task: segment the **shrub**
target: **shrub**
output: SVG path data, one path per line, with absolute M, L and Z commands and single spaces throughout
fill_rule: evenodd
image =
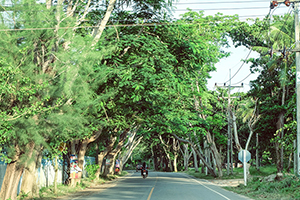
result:
M 97 178 L 95 174 L 97 171 L 99 167 L 99 165 L 95 164 L 88 164 L 85 168 L 85 169 L 88 173 L 88 178 L 91 180 L 93 180 Z

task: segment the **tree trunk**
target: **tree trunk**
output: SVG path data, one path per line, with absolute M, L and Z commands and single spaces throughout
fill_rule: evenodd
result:
M 194 164 L 195 172 L 199 172 L 197 159 L 197 155 L 194 149 L 192 147 L 193 156 L 194 160 Z
M 280 144 L 279 141 L 276 141 L 275 145 L 276 153 L 276 157 L 277 173 L 282 173 L 283 167 L 283 145 Z M 283 132 L 283 127 L 284 113 L 280 113 L 278 120 L 276 124 L 277 130 L 277 132 L 275 136 L 276 137 L 281 140 L 283 136 L 282 130 Z
M 54 159 L 54 169 L 55 173 L 54 180 L 54 192 L 56 195 L 57 191 L 57 184 L 58 170 L 58 156 L 56 155 Z
M 161 134 L 160 136 L 159 134 L 159 138 L 162 144 L 163 148 L 168 160 L 170 171 L 173 171 L 172 163 L 170 155 L 170 145 L 167 145 L 169 142 L 170 141 L 166 142 L 168 143 L 166 144 L 162 138 Z
M 205 160 L 210 166 L 211 164 L 209 157 L 209 150 L 207 146 L 208 146 L 207 143 L 206 139 L 205 141 L 204 139 L 204 154 Z M 207 166 L 203 165 L 206 166 L 202 168 L 204 169 L 205 167 L 205 175 L 208 175 L 208 171 Z
M 120 135 L 118 144 L 115 149 L 111 151 L 107 154 L 106 158 L 110 160 L 110 161 L 109 165 L 106 165 L 103 174 L 103 176 L 112 175 L 114 172 L 115 161 L 116 157 L 121 150 L 121 149 L 123 146 L 126 139 L 126 136 L 129 130 L 130 129 L 125 129 L 121 135 Z
M 153 148 L 156 146 L 152 147 L 154 146 L 151 146 L 151 149 L 153 157 L 154 170 L 156 171 L 160 170 L 158 168 L 159 165 L 158 156 L 156 152 L 155 150 L 154 152 Z
M 114 162 L 116 154 L 116 152 L 111 152 L 107 154 L 106 159 L 107 160 L 109 160 L 109 162 L 107 162 L 104 169 L 103 176 L 107 177 L 108 175 L 112 175 L 113 173 Z
M 232 119 L 234 136 L 234 140 L 236 147 L 239 153 L 242 149 L 242 148 L 239 142 L 238 134 L 237 132 L 236 117 L 233 111 L 231 112 L 232 114 Z
M 258 133 L 256 133 L 256 168 L 259 172 L 260 169 L 259 160 L 259 155 L 258 148 L 259 142 Z
M 170 156 L 170 155 L 165 149 L 164 147 L 165 152 L 166 156 L 166 158 L 167 162 L 165 162 L 169 164 L 166 166 L 169 166 L 170 171 L 173 171 L 172 162 Z
M 19 167 L 18 164 L 20 163 L 16 162 L 12 162 L 8 164 L 7 165 L 6 172 L 4 178 L 1 189 L 0 195 L 0 199 L 6 200 L 7 199 L 16 200 L 17 198 L 17 190 L 20 179 L 23 171 L 24 167 Z M 19 157 L 15 157 L 16 159 Z
M 197 150 L 195 146 L 191 141 L 183 139 L 179 137 L 174 133 L 171 134 L 178 140 L 186 144 L 186 143 L 190 144 L 193 149 L 194 147 L 194 151 L 195 150 L 197 154 L 200 158 L 205 166 L 207 166 L 208 172 L 215 177 L 219 175 L 219 178 L 221 174 L 222 176 L 222 172 L 218 173 L 216 173 L 214 169 L 209 165 L 208 164 L 205 159 L 203 155 L 198 151 L 200 150 Z
M 184 170 L 187 171 L 188 169 L 188 164 L 190 157 L 191 154 L 189 153 L 188 148 L 188 144 L 184 144 L 183 146 L 184 150 L 183 149 L 182 153 L 184 160 Z
M 114 169 L 116 157 L 120 151 L 121 148 L 118 148 L 114 150 L 108 153 L 109 154 L 105 157 L 110 160 L 110 164 L 105 166 L 105 169 L 103 173 L 103 176 L 113 175 L 114 173 Z
M 33 156 L 34 160 L 32 162 L 28 163 L 27 167 L 25 167 L 22 179 L 21 191 L 26 194 L 31 198 L 39 196 L 39 185 L 38 174 L 37 169 L 41 167 L 42 152 L 40 148 L 40 151 L 34 150 L 33 151 Z M 38 180 L 38 182 L 36 181 L 32 181 L 34 180 Z
M 78 167 L 82 170 L 83 170 L 84 161 L 85 153 L 86 153 L 88 144 L 95 141 L 100 136 L 102 132 L 102 127 L 101 129 L 93 133 L 95 134 L 89 138 L 87 138 L 81 141 L 75 140 L 71 142 L 71 154 L 76 154 L 77 152 L 75 146 L 75 144 L 77 144 L 79 145 L 78 156 Z M 71 179 L 71 186 L 74 186 L 80 183 L 81 182 L 82 172 L 82 171 L 79 171 L 78 174 L 78 178 L 76 179 Z
M 110 0 L 109 3 L 107 10 L 103 19 L 103 21 L 102 19 L 99 27 L 98 27 L 94 33 L 94 39 L 92 43 L 92 48 L 96 45 L 100 38 L 102 34 L 103 30 L 104 30 L 107 23 L 113 10 L 114 6 L 116 2 L 116 0 Z
M 23 164 L 24 163 L 20 163 L 20 157 L 23 153 L 25 153 L 20 151 L 19 146 L 15 145 L 16 153 L 14 157 L 11 162 L 7 165 L 6 172 L 3 180 L 2 185 L 0 192 L 0 199 L 6 200 L 7 199 L 11 198 L 11 200 L 16 200 L 17 198 L 17 191 L 19 182 L 22 174 L 27 163 Z M 26 146 L 28 150 L 27 155 L 26 155 L 28 159 L 31 159 L 35 145 L 35 144 L 31 142 Z
M 293 152 L 291 152 L 289 156 L 288 164 L 287 171 L 289 174 L 290 172 L 291 165 L 293 154 Z
M 143 137 L 139 137 L 137 140 L 137 138 L 133 139 L 131 143 L 128 144 L 128 150 L 127 150 L 123 153 L 125 154 L 119 157 L 120 163 L 120 172 L 122 172 L 123 167 L 126 162 L 127 162 L 133 151 L 138 145 L 141 141 Z
M 12 200 L 16 200 L 17 198 L 17 190 L 20 179 L 23 172 L 24 167 L 19 165 L 21 164 L 18 162 L 19 158 L 19 155 L 16 155 L 11 163 L 7 164 L 6 170 L 0 193 L 0 199 L 4 199 L 5 200 L 10 198 Z
M 87 150 L 87 147 L 90 142 L 89 139 L 86 139 L 82 141 L 79 149 L 78 156 L 78 167 L 82 170 L 83 170 L 84 166 L 84 160 L 85 154 Z M 78 173 L 78 180 L 75 182 L 80 183 L 81 181 L 82 175 L 82 171 L 79 172 Z
M 174 158 L 173 164 L 174 166 L 174 172 L 175 172 L 179 171 L 177 169 L 177 162 L 178 152 L 180 148 L 180 144 L 174 137 L 173 139 L 173 144 Z
M 165 171 L 164 159 L 164 155 L 162 154 L 160 154 L 160 161 L 159 159 L 160 163 L 160 169 L 164 169 L 162 170 Z
M 174 152 L 174 158 L 173 162 L 174 168 L 174 172 L 178 172 L 177 165 L 177 159 L 178 155 L 177 152 Z
M 215 143 L 212 138 L 211 134 L 208 130 L 206 134 L 207 141 L 210 146 L 209 146 L 211 150 L 213 156 L 216 162 L 216 165 L 218 169 L 219 174 L 218 172 L 219 177 L 221 177 L 223 176 L 222 167 L 222 162 L 220 154 L 217 149 Z M 195 108 L 198 112 L 199 110 L 200 103 L 203 107 L 201 98 L 200 96 L 198 100 L 194 94 L 195 106 Z M 197 79 L 196 82 L 197 92 L 200 93 L 199 83 Z M 199 117 L 205 120 L 206 120 L 206 116 L 203 114 L 199 114 Z M 194 90 L 193 87 L 192 90 Z M 203 157 L 202 154 L 201 156 Z M 206 161 L 205 163 L 207 164 Z M 195 148 L 194 146 L 193 148 Z M 210 170 L 211 172 L 211 169 Z
M 49 9 L 50 9 L 52 4 L 52 0 L 46 0 L 46 8 Z
M 215 158 L 214 157 L 212 153 L 211 152 L 211 156 L 210 156 L 212 160 L 214 173 L 216 174 L 219 172 L 216 171 L 217 167 L 217 163 Z
M 99 180 L 99 177 L 102 172 L 102 166 L 103 168 L 102 164 L 103 166 L 103 161 L 108 152 L 107 151 L 104 151 L 100 152 L 97 156 L 98 164 L 99 166 L 95 174 L 96 178 L 96 180 Z
M 216 166 L 218 169 L 218 176 L 221 177 L 223 176 L 222 167 L 222 162 L 220 154 L 217 149 L 214 141 L 212 140 L 211 135 L 209 131 L 207 131 L 206 135 L 209 146 L 210 144 L 210 149 L 212 154 L 215 161 Z
M 188 166 L 187 162 L 186 149 L 187 144 L 182 145 L 183 147 L 183 151 L 181 152 L 182 154 L 183 159 L 183 163 L 184 171 L 187 171 L 188 169 L 187 164 Z
M 97 157 L 98 161 L 99 169 L 98 167 L 96 174 L 95 172 L 96 178 L 96 180 L 99 180 L 99 177 L 102 172 L 102 167 L 103 161 L 106 155 L 111 151 L 112 151 L 114 145 L 117 138 L 118 137 L 115 137 L 111 136 L 109 142 L 111 142 L 107 145 L 105 150 L 99 153 Z M 105 165 L 104 167 L 106 167 Z

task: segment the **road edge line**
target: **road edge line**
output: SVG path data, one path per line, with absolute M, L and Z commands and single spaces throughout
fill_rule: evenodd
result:
M 213 189 L 210 188 L 199 181 L 194 178 L 189 176 L 189 175 L 184 174 L 184 176 L 185 176 L 193 180 L 206 188 L 210 190 L 223 197 L 228 200 L 231 200 L 229 198 L 218 192 Z

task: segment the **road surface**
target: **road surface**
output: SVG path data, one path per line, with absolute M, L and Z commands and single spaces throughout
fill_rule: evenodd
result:
M 145 179 L 141 178 L 140 172 L 130 172 L 127 176 L 122 178 L 112 187 L 100 190 L 100 191 L 89 196 L 86 196 L 73 198 L 73 200 L 131 200 L 135 199 L 140 200 L 245 200 L 250 198 L 245 197 L 223 189 L 204 180 L 194 179 L 183 173 L 176 173 L 154 172 L 149 171 L 149 176 Z

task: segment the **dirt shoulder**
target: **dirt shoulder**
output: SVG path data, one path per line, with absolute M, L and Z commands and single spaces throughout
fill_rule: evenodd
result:
M 244 179 L 226 179 L 222 180 L 206 180 L 209 182 L 215 185 L 217 185 L 221 187 L 235 187 L 241 184 L 244 184 Z
M 109 181 L 105 181 L 105 182 L 100 184 L 89 182 L 89 184 L 90 186 L 86 188 L 81 190 L 82 191 L 77 191 L 71 194 L 69 194 L 62 196 L 54 198 L 52 199 L 55 200 L 68 200 L 75 199 L 79 197 L 88 196 L 93 194 L 98 193 L 105 189 L 116 186 L 117 183 L 124 178 L 125 178 L 131 175 L 133 173 L 127 172 L 129 173 L 123 176 L 119 177 Z

